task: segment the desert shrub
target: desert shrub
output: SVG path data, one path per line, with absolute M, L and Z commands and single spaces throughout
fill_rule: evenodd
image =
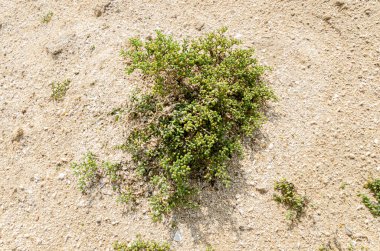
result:
M 139 173 L 152 185 L 154 191 L 151 200 L 153 219 L 159 219 L 174 208 L 191 205 L 192 201 L 191 197 L 196 191 L 200 180 L 212 183 L 219 181 L 226 185 L 230 183 L 229 166 L 232 157 L 241 154 L 243 137 L 252 137 L 254 131 L 265 121 L 264 108 L 268 100 L 274 99 L 274 95 L 262 77 L 267 68 L 260 65 L 254 57 L 254 50 L 241 48 L 241 41 L 228 37 L 224 28 L 199 38 L 178 42 L 171 36 L 156 31 L 156 37 L 145 41 L 138 38 L 130 38 L 130 46 L 121 52 L 127 63 L 126 72 L 129 74 L 137 70 L 141 73 L 145 82 L 143 88 L 138 88 L 131 97 L 131 101 L 128 108 L 128 120 L 134 125 L 123 147 L 130 153 Z
M 295 187 L 293 183 L 289 182 L 285 179 L 281 179 L 280 181 L 276 181 L 274 186 L 274 190 L 279 192 L 279 194 L 274 194 L 274 200 L 279 203 L 284 205 L 288 210 L 286 216 L 287 219 L 293 222 L 300 219 L 300 217 L 304 214 L 307 204 L 307 198 L 298 194 Z
M 372 215 L 376 217 L 380 216 L 380 179 L 375 179 L 377 180 L 371 180 L 366 183 L 364 187 L 368 189 L 369 189 L 376 201 L 372 201 L 369 197 L 365 195 L 361 195 L 362 200 L 363 204 L 367 207 L 372 214 Z
M 56 101 L 60 101 L 63 100 L 64 96 L 65 96 L 71 82 L 70 80 L 65 80 L 62 82 L 53 82 L 51 83 L 51 87 L 52 91 L 51 98 Z
M 114 250 L 117 251 L 171 251 L 170 246 L 169 244 L 165 242 L 163 243 L 159 243 L 155 241 L 151 240 L 144 240 L 138 235 L 136 240 L 128 244 L 119 242 L 115 242 L 113 245 Z

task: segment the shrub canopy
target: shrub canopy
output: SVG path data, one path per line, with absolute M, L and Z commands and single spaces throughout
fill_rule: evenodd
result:
M 228 37 L 224 28 L 196 39 L 177 41 L 171 36 L 157 31 L 155 38 L 144 41 L 138 38 L 130 39 L 130 47 L 122 51 L 122 56 L 128 61 L 126 70 L 128 75 L 138 69 L 145 81 L 145 86 L 133 93 L 129 107 L 129 118 L 135 125 L 131 131 L 124 146 L 130 152 L 140 174 L 146 177 L 152 184 L 153 192 L 151 199 L 153 217 L 159 219 L 162 215 L 179 206 L 189 205 L 190 197 L 197 189 L 195 181 L 222 182 L 228 186 L 230 179 L 228 168 L 231 158 L 241 152 L 241 141 L 243 137 L 250 137 L 265 119 L 263 109 L 267 101 L 274 98 L 274 94 L 261 78 L 267 68 L 260 65 L 254 57 L 254 50 L 240 48 L 241 41 Z

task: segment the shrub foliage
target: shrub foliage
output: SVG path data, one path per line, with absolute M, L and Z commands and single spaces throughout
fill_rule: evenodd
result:
M 231 158 L 241 152 L 241 141 L 243 137 L 249 137 L 265 120 L 263 109 L 268 100 L 273 99 L 274 95 L 262 77 L 267 68 L 260 65 L 254 57 L 254 50 L 241 48 L 241 41 L 228 37 L 224 28 L 196 39 L 179 41 L 158 31 L 153 39 L 142 40 L 138 38 L 130 38 L 130 46 L 121 52 L 127 63 L 126 73 L 130 74 L 136 70 L 142 74 L 145 84 L 143 88 L 139 88 L 132 96 L 128 109 L 128 118 L 134 125 L 123 147 L 130 153 L 139 173 L 149 180 L 154 190 L 151 200 L 153 217 L 157 219 L 179 206 L 187 206 L 191 201 L 191 196 L 197 190 L 196 181 L 222 182 L 227 186 L 230 180 L 228 168 Z
M 285 179 L 281 179 L 280 181 L 275 182 L 274 189 L 281 194 L 274 194 L 274 200 L 279 203 L 282 204 L 288 208 L 286 218 L 294 223 L 296 219 L 297 220 L 304 214 L 307 204 L 307 199 L 297 193 L 296 189 L 294 184 L 290 182 Z
M 71 163 L 71 169 L 73 170 L 73 174 L 77 177 L 77 181 L 79 190 L 84 194 L 90 193 L 91 189 L 100 184 L 101 179 L 103 184 L 110 185 L 115 192 L 119 195 L 116 201 L 125 203 L 130 202 L 135 202 L 135 195 L 131 191 L 128 184 L 125 181 L 125 173 L 122 169 L 122 164 L 118 163 L 118 164 L 105 161 L 99 161 L 97 157 L 92 153 L 88 152 L 79 163 L 75 162 Z
M 377 180 L 372 180 L 366 183 L 364 187 L 370 190 L 370 191 L 373 195 L 373 197 L 377 200 L 375 201 L 371 201 L 371 200 L 368 196 L 364 195 L 361 195 L 363 204 L 369 209 L 373 216 L 378 217 L 380 216 L 380 179 L 375 179 Z

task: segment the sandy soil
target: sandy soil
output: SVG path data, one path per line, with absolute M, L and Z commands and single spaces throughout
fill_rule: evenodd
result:
M 139 233 L 148 238 L 169 241 L 175 250 L 204 250 L 209 243 L 217 250 L 316 250 L 323 244 L 330 243 L 347 251 L 350 244 L 357 249 L 380 250 L 380 222 L 363 207 L 357 194 L 365 191 L 362 186 L 369 176 L 380 177 L 380 2 L 376 0 L 318 0 L 194 1 L 112 0 L 51 1 L 0 0 L 0 250 L 108 250 L 114 240 L 131 240 Z M 144 204 L 135 212 L 115 202 L 115 198 L 106 188 L 86 197 L 79 192 L 69 166 L 70 162 L 79 160 L 84 153 L 93 150 L 101 159 L 119 161 L 127 156 L 112 147 L 123 142 L 124 123 L 116 123 L 108 113 L 124 104 L 135 79 L 125 76 L 119 50 L 131 36 L 147 36 L 159 28 L 178 37 L 197 36 L 216 29 L 227 25 L 231 35 L 241 38 L 247 46 L 254 46 L 261 62 L 274 68 L 267 76 L 280 100 L 272 106 L 269 120 L 261 132 L 262 136 L 255 150 L 248 151 L 231 189 L 214 192 L 207 188 L 202 195 L 202 207 L 198 210 L 184 210 L 174 215 L 178 227 L 172 229 L 167 222 L 153 224 Z M 290 230 L 284 217 L 285 209 L 272 200 L 273 182 L 283 176 L 296 184 L 300 192 L 307 195 L 311 202 L 306 215 L 296 227 Z M 63 102 L 53 102 L 50 98 L 50 82 L 71 79 L 72 83 Z M 40 19 L 51 10 L 54 14 L 50 23 L 44 25 Z M 173 240 L 174 233 L 180 234 L 181 240 Z

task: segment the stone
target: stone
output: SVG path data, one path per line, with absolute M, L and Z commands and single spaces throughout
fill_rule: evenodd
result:
M 234 37 L 236 39 L 241 39 L 243 35 L 239 33 L 236 33 Z
M 18 129 L 14 131 L 12 139 L 12 142 L 18 142 L 23 138 L 24 134 L 24 130 L 20 128 L 18 128 Z
M 69 43 L 72 38 L 72 35 L 68 34 L 64 34 L 66 35 L 63 35 L 57 39 L 56 40 L 52 40 L 46 47 L 46 52 L 51 55 L 51 56 L 53 59 L 57 59 L 60 54 L 69 46 Z
M 177 230 L 174 235 L 173 240 L 179 242 L 182 240 L 182 236 L 180 230 Z
M 64 180 L 66 176 L 66 173 L 60 173 L 58 176 L 58 180 Z
M 99 216 L 96 220 L 97 225 L 98 224 L 101 224 L 101 218 Z
M 360 210 L 364 209 L 364 206 L 363 205 L 359 205 L 356 209 L 356 210 Z
M 101 5 L 97 5 L 94 9 L 94 13 L 95 17 L 99 17 L 105 13 L 108 6 L 109 7 L 111 4 L 111 2 L 107 2 L 106 4 Z
M 204 28 L 205 24 L 206 23 L 201 22 L 197 22 L 195 25 L 196 30 L 200 31 Z
M 351 230 L 347 227 L 345 227 L 345 232 L 347 236 L 351 237 L 353 234 Z
M 84 200 L 80 200 L 77 205 L 78 207 L 78 208 L 90 206 L 88 205 L 90 204 L 89 201 Z
M 239 230 L 242 231 L 249 231 L 254 229 L 252 227 L 240 226 L 239 225 Z
M 267 182 L 262 182 L 258 184 L 255 187 L 258 192 L 262 194 L 264 194 L 268 192 L 269 190 L 269 186 Z
M 349 155 L 348 153 L 348 158 L 353 159 L 355 159 L 355 155 L 351 153 Z

